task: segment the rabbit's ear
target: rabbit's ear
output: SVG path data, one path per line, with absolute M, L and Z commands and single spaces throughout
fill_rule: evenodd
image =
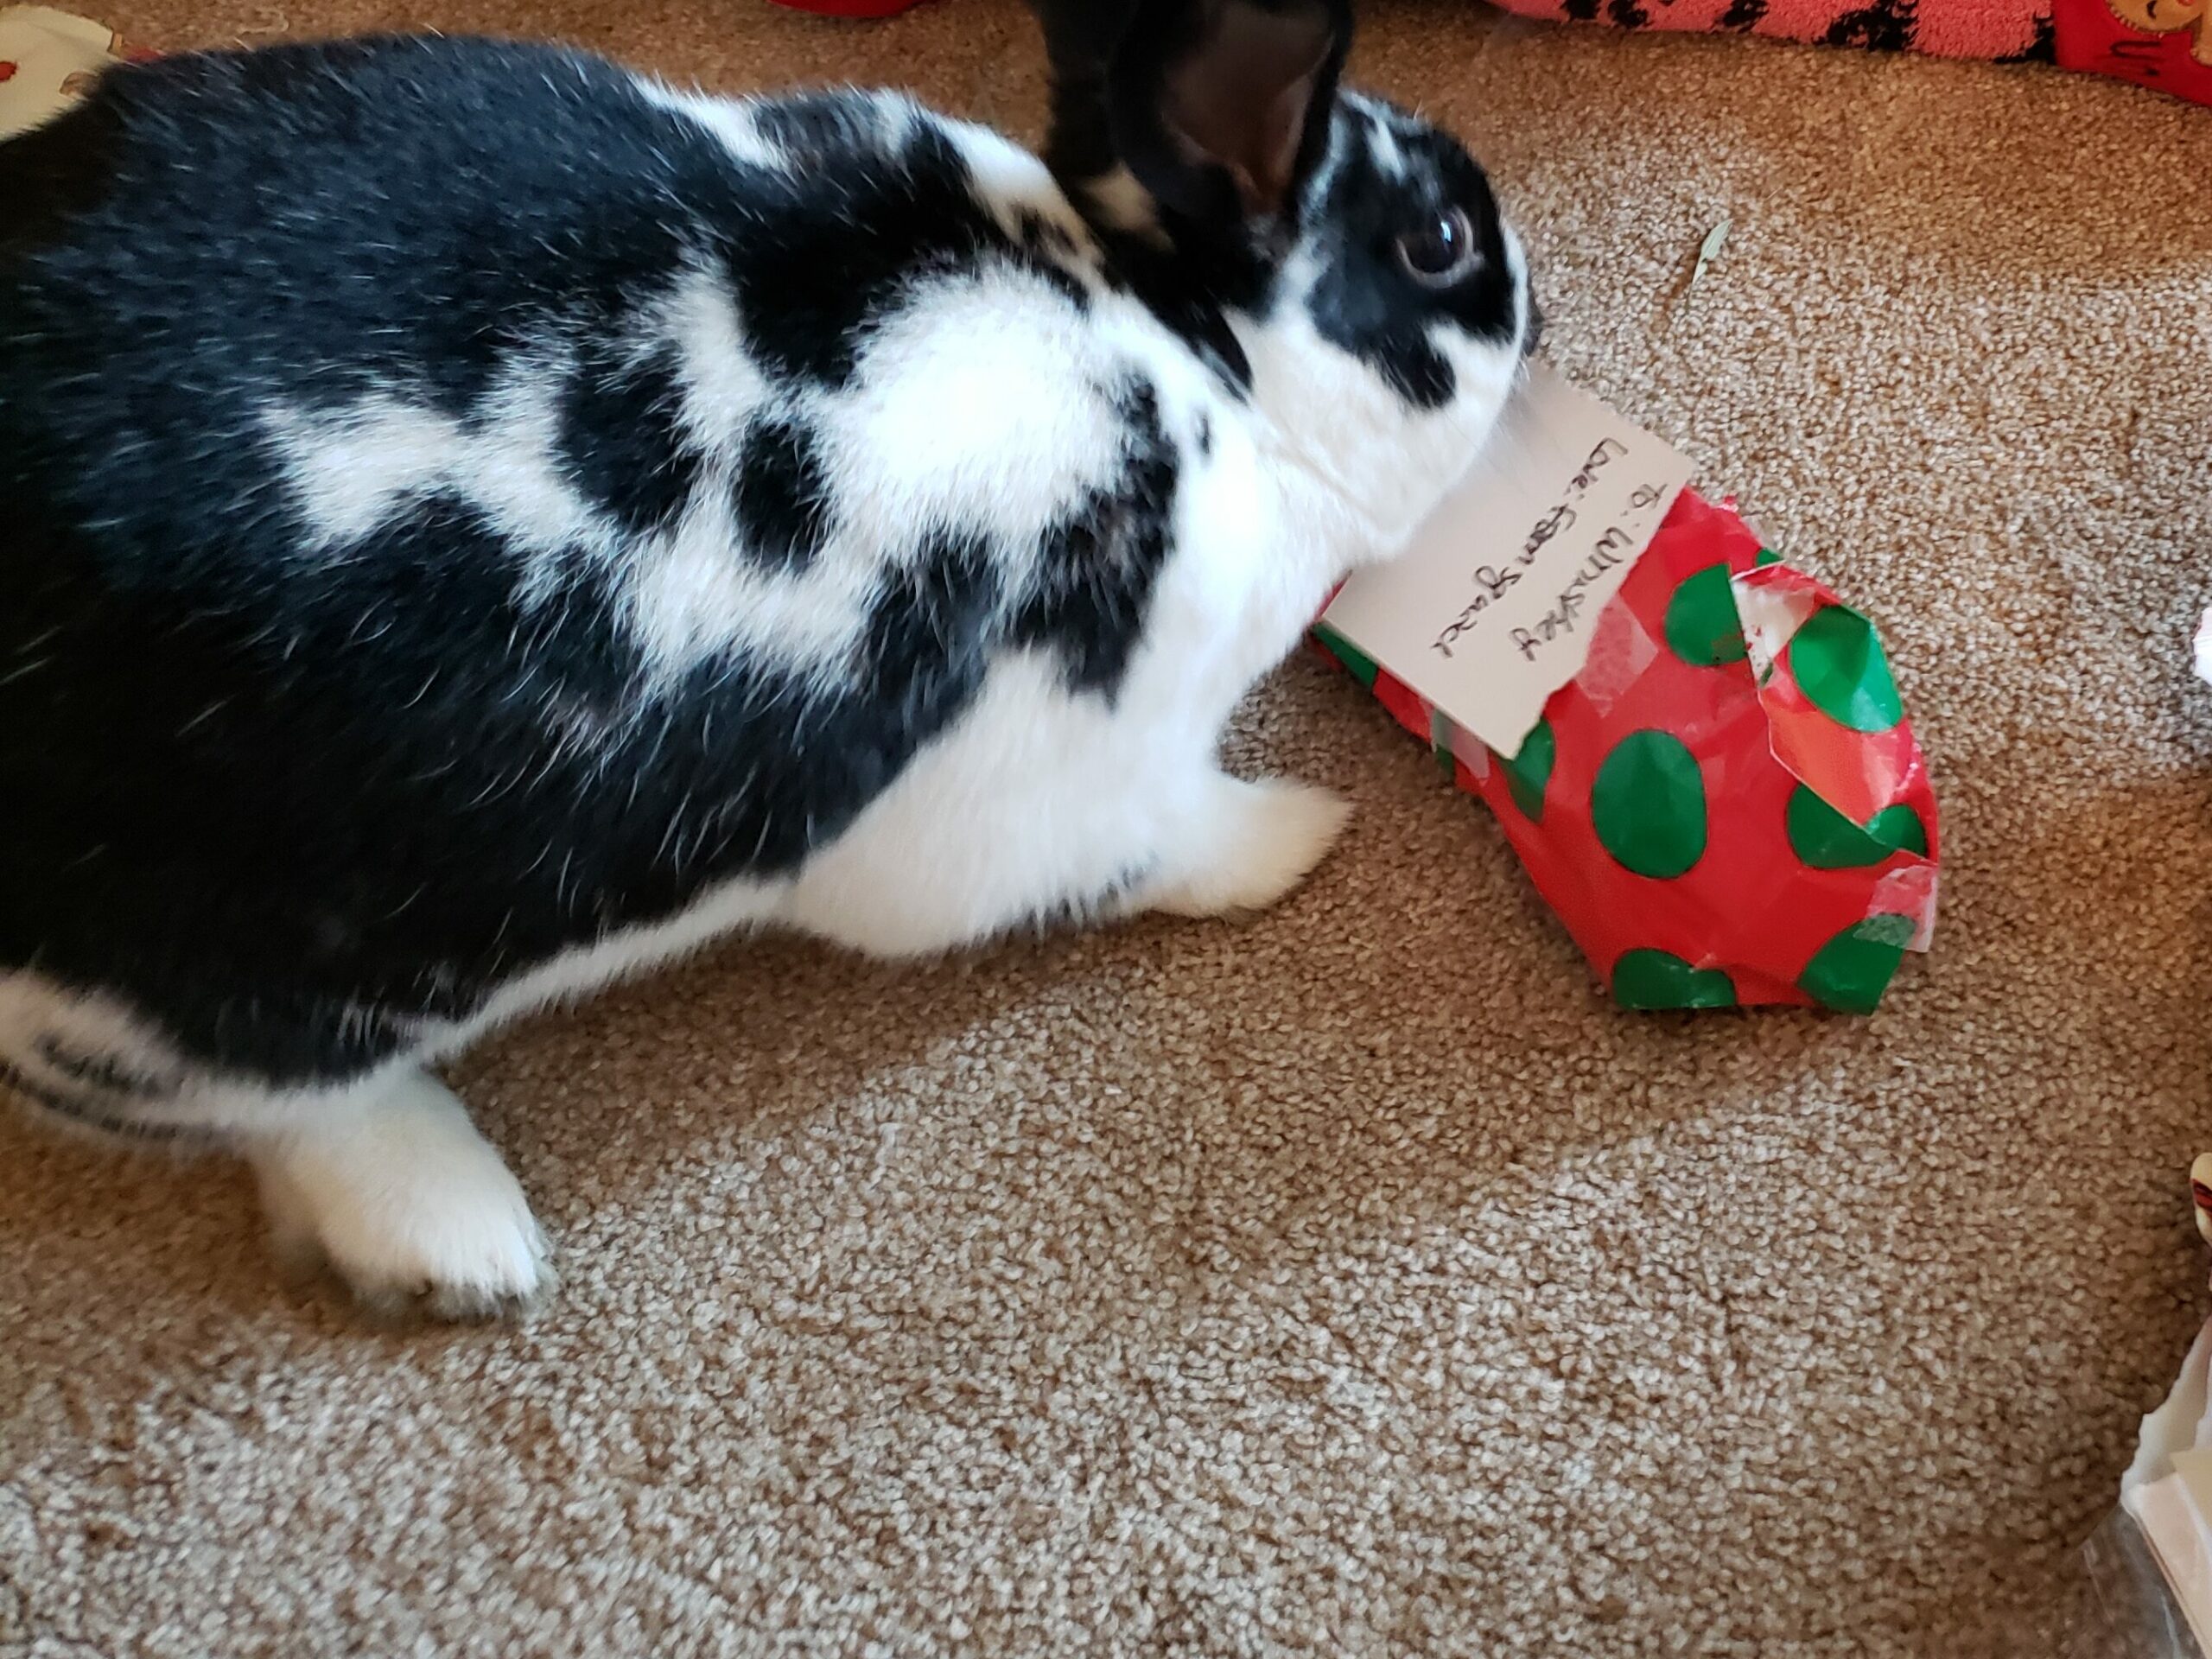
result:
M 1029 0 L 1043 23 L 1055 81 L 1050 160 L 1063 181 L 1096 199 L 1101 186 L 1122 168 L 1158 207 L 1185 220 L 1219 228 L 1280 213 L 1323 149 L 1336 84 L 1352 35 L 1349 0 Z
M 1323 0 L 1152 0 L 1141 7 L 1109 74 L 1116 136 L 1125 135 L 1124 158 L 1141 183 L 1160 202 L 1197 219 L 1270 218 L 1280 214 L 1325 143 L 1336 78 L 1350 41 L 1349 7 Z

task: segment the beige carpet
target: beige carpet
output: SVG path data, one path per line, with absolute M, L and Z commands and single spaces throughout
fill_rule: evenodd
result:
M 746 947 L 484 1050 L 460 1078 L 556 1236 L 568 1287 L 530 1329 L 380 1334 L 276 1281 L 237 1173 L 137 1166 L 0 1128 L 0 1649 L 49 1659 L 330 1655 L 1960 1655 L 2044 1616 L 2207 1301 L 2184 1170 L 2212 1141 L 2212 696 L 2185 677 L 2186 645 L 2212 569 L 2212 112 L 2050 72 L 1871 59 L 1738 42 L 1544 32 L 1444 3 L 1372 7 L 1363 77 L 1461 125 L 1491 162 L 1533 239 L 1563 365 L 1686 446 L 1780 543 L 1878 614 L 1939 778 L 1950 851 L 1944 925 L 1871 1024 L 1791 1015 L 1633 1019 L 1608 1011 L 1490 824 L 1351 684 L 1301 662 L 1262 691 L 1244 725 L 1243 757 L 1339 781 L 1361 804 L 1360 839 L 1288 907 L 1248 928 L 1162 925 L 892 972 L 786 942 Z M 1012 0 L 943 0 L 889 27 L 828 25 L 758 2 L 432 0 L 118 0 L 115 21 L 158 46 L 390 22 L 562 33 L 722 87 L 808 77 L 911 79 L 934 99 L 1033 132 L 1037 62 Z M 1677 293 L 1697 241 L 1724 213 L 1734 233 L 1694 294 Z

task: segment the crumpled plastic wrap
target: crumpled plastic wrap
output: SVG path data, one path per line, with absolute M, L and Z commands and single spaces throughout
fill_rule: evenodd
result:
M 2119 1503 L 2080 1548 L 2067 1620 L 2058 1639 L 2046 1649 L 2059 1659 L 2212 1659 L 2212 1319 L 2196 1336 L 2165 1401 L 2140 1422 L 2136 1456 L 2121 1478 Z M 2212 1153 L 2197 1157 L 2190 1172 L 2198 1232 L 2212 1243 Z

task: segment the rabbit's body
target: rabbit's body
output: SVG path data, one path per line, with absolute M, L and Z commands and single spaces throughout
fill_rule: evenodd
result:
M 254 1154 L 277 1226 L 334 1259 L 365 1294 L 496 1306 L 540 1286 L 543 1250 L 513 1179 L 422 1065 L 496 1021 L 751 925 L 786 925 L 878 954 L 934 952 L 1065 913 L 1227 910 L 1269 903 L 1321 857 L 1342 815 L 1319 791 L 1228 779 L 1213 758 L 1223 722 L 1350 568 L 1391 551 L 1471 458 L 1505 398 L 1527 324 L 1517 252 L 1493 226 L 1494 327 L 1460 339 L 1378 327 L 1311 236 L 1274 271 L 1228 259 L 1193 279 L 1160 238 L 1090 229 L 1040 163 L 995 136 L 876 93 L 727 103 L 679 95 L 594 59 L 546 48 L 399 39 L 178 60 L 116 73 L 84 108 L 0 150 L 12 207 L 0 245 L 0 1078 L 64 1120 L 148 1136 L 219 1135 Z M 1310 185 L 1371 195 L 1426 129 L 1346 100 Z

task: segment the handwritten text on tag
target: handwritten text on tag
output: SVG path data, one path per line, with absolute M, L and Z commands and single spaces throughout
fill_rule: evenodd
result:
M 1516 754 L 1552 693 L 1582 671 L 1596 618 L 1645 550 L 1692 472 L 1688 459 L 1539 364 L 1471 475 L 1422 527 L 1399 560 L 1355 574 L 1328 608 L 1323 620 L 1496 752 Z

